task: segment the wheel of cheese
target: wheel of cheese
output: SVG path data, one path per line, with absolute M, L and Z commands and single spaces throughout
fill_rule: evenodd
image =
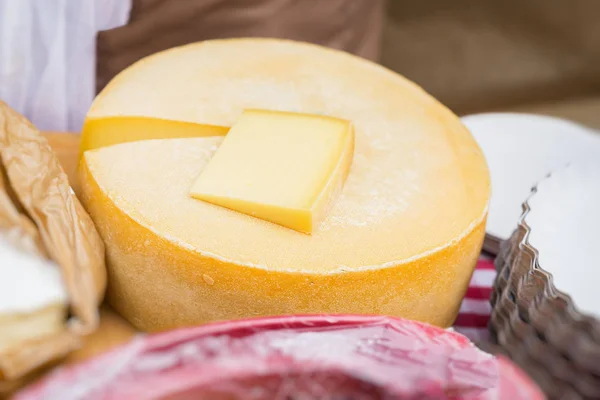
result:
M 355 129 L 355 155 L 344 189 L 320 226 L 310 236 L 263 220 L 191 198 L 188 190 L 220 144 L 223 137 L 176 138 L 124 143 L 84 152 L 80 171 L 82 198 L 106 244 L 110 303 L 137 328 L 152 331 L 219 320 L 253 316 L 297 313 L 339 313 L 384 314 L 419 320 L 444 327 L 452 325 L 467 287 L 483 240 L 490 189 L 489 174 L 482 152 L 456 116 L 417 86 L 383 67 L 345 53 L 308 44 L 272 39 L 235 39 L 208 41 L 176 48 L 143 59 L 117 76 L 95 100 L 87 117 L 97 120 L 115 117 L 146 117 L 219 126 L 231 126 L 244 109 L 253 108 L 325 115 L 352 121 Z

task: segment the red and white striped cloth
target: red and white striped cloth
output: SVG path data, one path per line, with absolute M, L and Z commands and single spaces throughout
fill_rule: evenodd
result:
M 489 333 L 487 327 L 491 311 L 491 305 L 489 301 L 496 273 L 492 258 L 482 256 L 479 260 L 473 275 L 465 297 L 463 301 L 457 318 L 455 322 L 454 329 L 468 337 L 473 341 L 478 342 L 489 340 Z

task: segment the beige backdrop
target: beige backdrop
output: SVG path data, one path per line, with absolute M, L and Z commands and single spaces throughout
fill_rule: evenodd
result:
M 590 0 L 390 0 L 383 44 L 383 63 L 419 83 L 435 96 L 459 113 L 468 113 L 492 109 L 518 109 L 538 111 L 583 119 L 598 124 L 600 120 L 600 58 L 600 1 Z

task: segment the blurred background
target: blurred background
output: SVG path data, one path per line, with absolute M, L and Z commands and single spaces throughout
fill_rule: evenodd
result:
M 98 37 L 98 90 L 119 71 L 141 57 L 173 46 L 205 39 L 242 36 L 261 36 L 280 37 L 313 42 L 348 51 L 381 63 L 413 80 L 459 114 L 496 110 L 530 111 L 566 117 L 600 128 L 600 2 L 593 0 L 418 0 L 240 0 L 133 0 L 129 22 L 126 26 L 100 33 Z
M 207 39 L 248 36 L 288 38 L 316 43 L 344 50 L 381 63 L 415 81 L 460 115 L 488 111 L 525 111 L 564 117 L 600 128 L 600 1 L 594 0 L 301 0 L 0 0 L 0 97 L 29 118 L 42 130 L 78 131 L 95 93 L 120 71 L 145 56 L 175 46 Z

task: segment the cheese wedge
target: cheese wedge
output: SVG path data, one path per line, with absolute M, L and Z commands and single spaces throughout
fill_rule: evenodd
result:
M 36 256 L 24 252 L 14 247 L 4 239 L 0 237 L 0 354 L 23 342 L 36 339 L 59 332 L 64 328 L 67 312 L 67 294 L 60 275 L 60 269 L 55 265 Z
M 177 138 L 225 135 L 229 128 L 226 127 L 156 118 L 129 116 L 105 116 L 101 118 L 87 118 L 82 129 L 80 149 L 80 154 L 88 150 L 132 141 L 167 138 Z
M 141 330 L 153 331 L 217 320 L 291 313 L 340 313 L 385 314 L 419 320 L 445 327 L 452 325 L 476 263 L 483 238 L 490 188 L 489 174 L 482 152 L 459 118 L 414 84 L 375 64 L 341 52 L 307 44 L 271 39 L 237 39 L 211 41 L 175 48 L 140 61 L 116 77 L 95 100 L 88 116 L 137 115 L 231 127 L 245 109 L 254 108 L 325 115 L 352 121 L 355 134 L 355 148 L 352 166 L 340 195 L 318 229 L 307 236 L 281 226 L 189 197 L 189 189 L 222 143 L 223 137 L 152 140 L 120 144 L 85 152 L 80 169 L 82 199 L 106 244 L 109 279 L 108 297 L 113 307 Z
M 351 123 L 339 119 L 305 114 L 252 110 L 246 110 L 231 129 L 217 152 L 195 182 L 190 192 L 193 197 L 294 229 L 300 232 L 310 233 L 318 227 L 330 206 L 341 190 L 351 165 L 354 143 L 354 136 Z

